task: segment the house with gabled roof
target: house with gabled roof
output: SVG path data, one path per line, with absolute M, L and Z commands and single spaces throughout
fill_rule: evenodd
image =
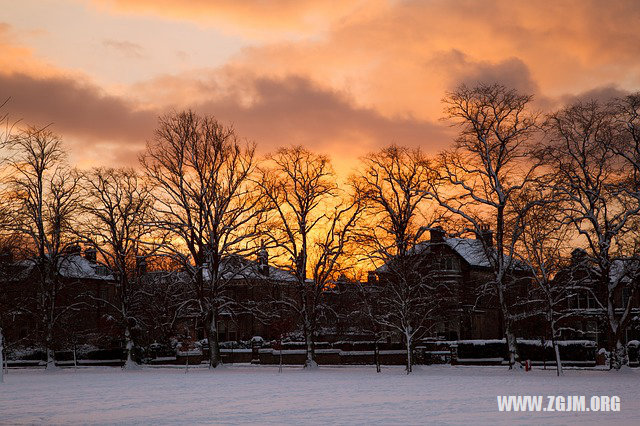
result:
M 584 249 L 578 248 L 573 250 L 570 263 L 554 277 L 554 285 L 564 287 L 567 295 L 564 305 L 558 308 L 563 311 L 565 317 L 562 322 L 562 337 L 569 339 L 587 339 L 595 341 L 598 347 L 607 348 L 611 342 L 606 317 L 609 308 L 607 290 L 600 285 L 600 273 L 598 268 L 589 257 Z M 630 308 L 630 323 L 626 330 L 623 343 L 636 342 L 635 347 L 639 346 L 640 334 L 640 292 L 636 290 L 640 287 L 640 263 L 636 258 L 613 259 L 609 273 L 608 286 L 613 289 L 612 307 L 616 316 L 621 317 L 628 304 Z
M 431 277 L 448 288 L 450 299 L 446 304 L 446 321 L 437 325 L 434 335 L 450 340 L 465 339 L 494 339 L 503 337 L 501 317 L 495 299 L 484 290 L 493 279 L 490 256 L 493 246 L 493 234 L 489 228 L 485 228 L 474 238 L 449 237 L 441 228 L 430 229 L 430 239 L 417 244 L 408 252 L 412 256 L 420 256 L 422 264 L 429 265 Z M 512 259 L 505 255 L 505 262 L 511 262 L 516 275 L 522 278 L 512 293 L 512 297 L 527 297 L 527 271 L 516 259 Z M 384 265 L 369 273 L 369 282 L 383 281 L 388 269 L 388 265 Z
M 267 339 L 274 339 L 279 337 L 279 332 L 255 312 L 261 309 L 252 309 L 262 304 L 277 300 L 281 300 L 284 294 L 292 298 L 293 286 L 297 285 L 297 280 L 293 274 L 269 263 L 268 254 L 264 249 L 259 251 L 256 261 L 244 256 L 236 255 L 228 256 L 221 262 L 220 269 L 224 279 L 229 281 L 229 297 L 241 307 L 233 312 L 222 312 L 218 329 L 221 341 L 249 340 L 254 336 L 260 336 Z
M 83 255 L 79 246 L 72 246 L 58 257 L 56 271 L 58 283 L 56 291 L 56 305 L 62 311 L 66 311 L 62 325 L 53 329 L 58 333 L 63 334 L 62 338 L 67 338 L 80 329 L 96 331 L 99 327 L 110 308 L 104 303 L 97 303 L 92 306 L 87 302 L 91 300 L 113 300 L 115 294 L 114 277 L 108 269 L 96 261 L 95 251 L 87 249 Z M 37 259 L 30 258 L 14 261 L 10 256 L 2 259 L 2 277 L 0 281 L 0 303 L 5 305 L 5 329 L 12 341 L 22 341 L 26 344 L 36 343 L 43 330 L 38 329 L 42 325 L 38 320 L 39 271 Z M 64 309 L 73 305 L 75 309 Z
M 218 332 L 220 341 L 250 340 L 254 336 L 261 336 L 268 339 L 278 337 L 278 330 L 273 329 L 257 312 L 265 309 L 266 303 L 281 299 L 284 292 L 290 291 L 297 282 L 296 278 L 288 271 L 269 264 L 267 250 L 261 250 L 255 259 L 236 254 L 225 256 L 217 267 L 221 286 L 220 296 L 229 301 L 232 305 L 219 313 Z M 187 306 L 181 311 L 176 323 L 180 335 L 196 340 L 202 340 L 205 336 L 204 325 L 198 309 L 191 311 Z M 179 282 L 188 291 L 191 280 L 196 271 L 177 270 L 179 271 L 153 271 L 146 274 L 142 279 L 159 286 L 167 286 L 174 282 Z M 206 262 L 202 267 L 202 277 L 205 282 L 211 278 L 211 270 Z

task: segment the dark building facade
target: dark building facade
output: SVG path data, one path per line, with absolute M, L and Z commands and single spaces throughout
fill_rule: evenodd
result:
M 495 339 L 504 337 L 500 311 L 496 299 L 491 293 L 489 285 L 495 277 L 486 250 L 494 250 L 492 232 L 487 228 L 474 238 L 451 238 L 440 228 L 431 229 L 429 240 L 420 243 L 410 250 L 410 256 L 416 258 L 415 264 L 423 264 L 426 269 L 425 273 L 441 287 L 448 289 L 439 296 L 447 299 L 443 306 L 444 318 L 436 324 L 432 336 L 448 340 L 469 339 Z M 509 290 L 510 304 L 517 305 L 515 301 L 526 297 L 530 281 L 525 270 L 514 260 L 513 275 L 513 282 Z M 384 282 L 387 266 L 385 265 L 368 274 L 370 283 Z M 521 327 L 521 335 L 525 334 L 526 327 Z
M 559 308 L 566 318 L 561 322 L 562 337 L 568 339 L 586 339 L 595 341 L 598 347 L 608 348 L 611 340 L 606 318 L 608 307 L 607 289 L 603 285 L 598 268 L 594 267 L 586 252 L 581 249 L 575 249 L 572 253 L 571 263 L 554 277 L 554 285 L 565 289 L 567 297 L 563 304 Z M 640 340 L 640 295 L 637 290 L 640 286 L 640 266 L 636 260 L 616 260 L 612 262 L 606 285 L 616 287 L 611 302 L 616 317 L 621 317 L 626 306 L 630 307 L 629 315 L 630 321 L 625 334 L 623 344 L 635 340 Z
M 42 319 L 44 307 L 53 307 L 56 323 L 54 327 L 54 340 L 65 346 L 82 341 L 86 335 L 101 335 L 104 340 L 116 335 L 108 318 L 112 309 L 111 304 L 116 297 L 113 277 L 108 269 L 96 262 L 95 252 L 88 250 L 84 254 L 77 248 L 67 252 L 58 259 L 55 275 L 45 291 L 41 288 L 41 273 L 36 260 L 32 259 L 17 261 L 8 258 L 1 264 L 2 274 L 0 281 L 0 312 L 4 331 L 7 341 L 22 346 L 36 346 L 41 343 L 45 332 Z M 43 303 L 45 297 L 53 299 Z

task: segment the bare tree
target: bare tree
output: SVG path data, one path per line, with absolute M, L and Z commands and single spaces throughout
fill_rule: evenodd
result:
M 103 264 L 114 277 L 116 292 L 115 300 L 100 300 L 111 306 L 122 327 L 126 351 L 126 361 L 123 368 L 134 368 L 136 364 L 132 358 L 133 343 L 132 328 L 141 326 L 135 310 L 141 302 L 141 288 L 140 280 L 145 271 L 143 267 L 147 256 L 152 255 L 157 245 L 162 243 L 162 236 L 157 233 L 151 225 L 153 219 L 151 186 L 132 169 L 95 169 L 84 178 L 85 191 L 82 204 L 83 222 L 79 235 L 82 242 L 96 252 L 98 261 Z
M 198 313 L 196 309 L 188 310 L 180 307 L 184 302 L 191 298 L 189 282 L 185 282 L 189 277 L 182 272 L 179 265 L 165 264 L 160 269 L 150 271 L 142 278 L 141 287 L 144 302 L 140 308 L 139 315 L 145 325 L 145 338 L 147 343 L 160 342 L 166 344 L 171 343 L 173 339 L 193 338 L 188 331 L 180 328 L 181 321 L 194 311 Z M 154 268 L 152 261 L 149 267 Z
M 4 362 L 4 337 L 2 333 L 2 329 L 0 327 L 0 383 L 4 383 L 4 367 L 5 369 Z
M 563 371 L 558 342 L 562 334 L 568 328 L 562 323 L 575 314 L 568 306 L 570 299 L 575 298 L 577 289 L 572 278 L 566 276 L 566 255 L 571 235 L 567 224 L 562 220 L 564 205 L 562 199 L 556 195 L 552 185 L 546 177 L 541 177 L 530 192 L 521 194 L 516 203 L 516 209 L 522 209 L 521 214 L 517 215 L 522 231 L 518 246 L 517 258 L 529 271 L 533 286 L 529 289 L 529 297 L 524 303 L 527 307 L 525 315 L 530 316 L 542 315 L 549 328 L 549 334 L 555 357 L 558 377 L 563 375 Z
M 359 332 L 372 336 L 374 345 L 373 356 L 377 374 L 381 372 L 380 348 L 380 343 L 394 332 L 386 328 L 379 320 L 381 313 L 381 306 L 377 294 L 379 288 L 373 281 L 373 276 L 366 280 L 359 280 L 352 286 L 350 286 L 342 297 L 354 301 L 349 305 L 347 305 L 348 310 L 343 310 L 343 316 L 345 320 L 354 325 Z
M 396 146 L 390 146 L 364 158 L 362 169 L 352 177 L 352 183 L 361 201 L 367 208 L 362 222 L 364 226 L 358 231 L 358 241 L 364 257 L 376 270 L 380 282 L 363 284 L 362 290 L 364 309 L 372 322 L 382 328 L 399 333 L 405 342 L 407 351 L 406 373 L 412 372 L 412 358 L 413 342 L 424 335 L 435 323 L 436 316 L 441 313 L 437 303 L 436 290 L 439 284 L 433 278 L 432 269 L 420 251 L 418 245 L 425 230 L 435 227 L 442 218 L 433 208 L 428 191 L 436 176 L 433 165 L 419 149 L 413 150 Z
M 573 228 L 585 245 L 589 263 L 593 269 L 594 288 L 589 289 L 608 326 L 611 367 L 617 369 L 629 362 L 623 342 L 624 336 L 632 317 L 632 310 L 637 290 L 637 280 L 630 279 L 633 268 L 628 268 L 630 259 L 622 253 L 625 230 L 640 210 L 639 198 L 633 187 L 637 185 L 628 179 L 636 173 L 633 169 L 633 145 L 625 151 L 627 158 L 620 151 L 620 126 L 614 108 L 594 101 L 586 102 L 577 102 L 549 116 L 547 126 L 549 143 L 546 155 L 555 172 L 555 188 L 568 201 L 564 213 L 564 218 Z M 626 301 L 621 296 L 622 291 L 630 291 Z
M 431 202 L 429 191 L 437 175 L 432 162 L 418 149 L 413 150 L 393 145 L 371 154 L 362 159 L 363 168 L 352 177 L 352 183 L 358 195 L 367 205 L 367 217 L 370 221 L 369 232 L 359 234 L 360 242 L 366 245 L 370 254 L 367 259 L 379 266 L 398 256 L 406 256 L 410 249 L 418 243 L 426 230 L 443 220 L 442 214 L 435 209 L 436 205 Z
M 211 116 L 200 116 L 190 110 L 161 117 L 153 139 L 148 145 L 146 153 L 141 161 L 149 179 L 156 187 L 154 207 L 159 215 L 155 225 L 170 233 L 175 243 L 166 247 L 182 264 L 191 277 L 192 295 L 183 305 L 198 309 L 210 347 L 210 366 L 214 368 L 220 363 L 220 355 L 217 329 L 219 316 L 232 310 L 234 303 L 228 292 L 230 283 L 241 274 L 237 262 L 229 261 L 235 256 L 241 256 L 255 252 L 256 227 L 260 220 L 261 201 L 249 178 L 254 170 L 254 145 L 240 143 L 233 128 L 224 126 Z
M 75 304 L 59 305 L 58 298 L 64 284 L 60 278 L 60 270 L 65 259 L 65 250 L 74 240 L 72 230 L 74 216 L 78 209 L 78 197 L 79 175 L 68 168 L 64 162 L 65 153 L 61 145 L 60 139 L 49 130 L 31 127 L 24 130 L 11 139 L 12 158 L 10 164 L 12 173 L 8 180 L 8 184 L 11 191 L 10 206 L 11 210 L 9 228 L 27 237 L 29 241 L 25 254 L 30 260 L 38 280 L 37 303 L 37 312 L 32 313 L 38 317 L 43 331 L 43 341 L 47 354 L 47 368 L 54 368 L 53 348 L 54 330 L 60 320 Z
M 280 301 L 294 311 L 300 320 L 306 344 L 306 355 L 305 368 L 318 366 L 314 359 L 314 343 L 318 318 L 327 307 L 323 302 L 324 294 L 338 274 L 344 271 L 344 255 L 352 237 L 352 232 L 361 210 L 359 201 L 340 192 L 328 158 L 311 152 L 300 146 L 280 149 L 269 157 L 272 166 L 263 168 L 258 183 L 262 190 L 262 196 L 268 201 L 270 221 L 263 231 L 268 246 L 276 249 L 276 262 L 295 276 L 296 282 L 295 295 L 291 297 L 285 293 Z
M 6 99 L 0 106 L 0 149 L 4 149 L 7 143 L 11 138 L 13 127 L 10 122 L 8 114 L 3 112 L 4 108 L 10 99 Z M 4 338 L 2 325 L 2 317 L 0 314 L 0 383 L 4 383 Z M 5 207 L 0 207 L 0 232 L 4 232 L 7 222 Z M 0 157 L 0 173 L 2 173 L 5 165 L 5 157 Z
M 637 184 L 639 168 L 638 164 L 640 160 L 640 91 L 636 93 L 614 100 L 612 107 L 616 117 L 616 126 L 618 130 L 618 143 L 614 146 L 614 150 L 632 165 L 634 173 L 632 174 L 635 183 Z
M 628 173 L 622 184 L 622 188 L 631 203 L 640 204 L 640 91 L 621 98 L 616 99 L 610 104 L 616 117 L 616 143 L 613 148 L 614 152 L 623 159 L 624 166 Z M 640 215 L 634 214 L 629 220 L 622 233 L 624 250 L 629 261 L 636 262 L 640 261 Z
M 11 98 L 6 98 L 0 105 L 0 147 L 6 147 L 7 143 L 11 141 L 14 130 L 17 123 L 10 120 L 9 115 L 5 109 L 9 102 Z
M 448 94 L 444 100 L 446 117 L 461 129 L 454 149 L 442 153 L 440 159 L 441 174 L 429 193 L 446 209 L 466 222 L 468 229 L 480 235 L 488 222 L 495 231 L 495 246 L 482 239 L 485 254 L 489 260 L 493 278 L 485 289 L 497 297 L 509 353 L 509 364 L 512 369 L 518 358 L 513 314 L 511 310 L 510 289 L 517 284 L 514 272 L 517 267 L 514 256 L 517 242 L 521 234 L 521 228 L 512 208 L 514 198 L 531 184 L 538 164 L 532 153 L 530 143 L 537 130 L 537 114 L 530 111 L 531 96 L 522 94 L 498 84 L 490 85 L 480 85 L 470 88 L 463 85 Z

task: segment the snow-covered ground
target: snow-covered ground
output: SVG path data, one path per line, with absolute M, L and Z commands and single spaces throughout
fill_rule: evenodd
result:
M 204 368 L 190 369 L 187 374 L 179 368 L 145 368 L 141 370 L 125 372 L 117 368 L 91 367 L 76 370 L 66 369 L 51 373 L 40 370 L 11 370 L 0 387 L 0 424 L 80 423 L 159 424 L 227 423 L 380 424 L 450 424 L 527 423 L 640 424 L 640 371 L 614 372 L 604 371 L 570 370 L 559 380 L 551 370 L 514 373 L 499 367 L 461 367 L 441 366 L 417 367 L 414 374 L 406 376 L 401 367 L 383 367 L 382 374 L 376 374 L 373 367 L 323 367 L 314 371 L 304 371 L 297 367 L 287 367 L 280 374 L 277 367 L 236 365 L 213 371 Z M 542 412 L 508 413 L 498 411 L 496 395 L 585 395 L 588 401 L 592 395 L 618 395 L 621 399 L 621 412 L 583 413 Z

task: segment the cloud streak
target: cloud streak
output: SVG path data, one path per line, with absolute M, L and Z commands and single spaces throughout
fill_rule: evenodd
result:
M 103 41 L 103 46 L 116 51 L 128 58 L 139 59 L 144 58 L 144 48 L 138 44 L 123 40 L 108 39 Z

